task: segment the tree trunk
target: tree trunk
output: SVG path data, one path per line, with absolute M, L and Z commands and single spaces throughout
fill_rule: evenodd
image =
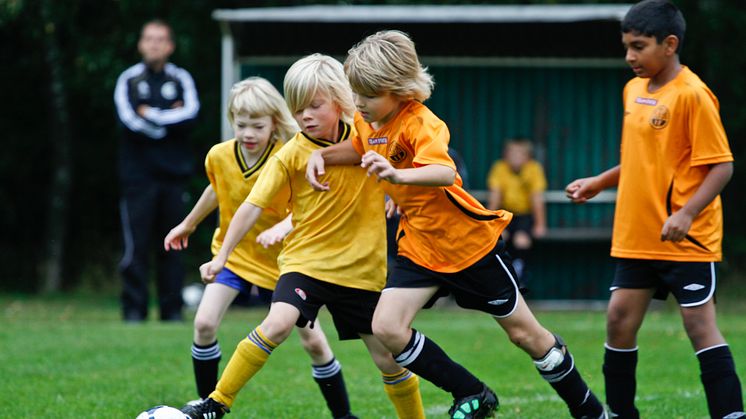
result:
M 63 279 L 62 272 L 69 204 L 69 200 L 72 181 L 71 152 L 71 137 L 65 84 L 63 73 L 61 54 L 54 20 L 53 1 L 45 0 L 40 3 L 42 21 L 44 25 L 44 54 L 49 74 L 50 90 L 50 141 L 49 148 L 52 165 L 51 185 L 46 220 L 46 229 L 43 242 L 44 251 L 40 268 L 42 280 L 41 293 L 49 293 L 59 291 L 62 287 Z

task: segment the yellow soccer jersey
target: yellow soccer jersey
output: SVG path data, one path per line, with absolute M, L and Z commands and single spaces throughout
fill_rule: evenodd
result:
M 523 165 L 518 173 L 514 172 L 508 163 L 500 159 L 494 164 L 489 173 L 487 182 L 490 189 L 496 189 L 500 190 L 502 198 L 501 207 L 517 215 L 526 215 L 532 213 L 532 194 L 539 193 L 546 191 L 547 183 L 541 164 L 534 160 L 530 160 Z
M 213 255 L 217 254 L 222 244 L 230 222 L 239 207 L 254 187 L 260 174 L 267 165 L 268 159 L 283 147 L 281 143 L 270 143 L 262 156 L 252 167 L 248 167 L 244 159 L 237 141 L 233 139 L 213 146 L 206 156 L 205 165 L 208 178 L 217 196 L 219 208 L 219 226 L 214 232 L 211 248 Z M 287 216 L 287 198 L 289 191 L 279 191 L 276 200 L 269 203 L 255 225 L 240 242 L 228 258 L 226 265 L 229 269 L 245 280 L 264 288 L 273 290 L 279 275 L 277 259 L 281 246 L 276 245 L 266 249 L 256 243 L 256 235 L 281 221 Z
M 305 172 L 308 159 L 312 151 L 335 144 L 328 141 L 308 137 L 302 131 L 286 144 L 270 161 L 247 199 L 250 203 L 263 208 L 273 201 L 276 194 L 289 186 L 291 191 L 290 204 L 294 228 L 285 241 L 285 245 L 278 259 L 281 273 L 298 272 L 322 281 L 347 287 L 380 292 L 385 283 L 386 267 L 385 217 L 383 192 L 372 177 L 367 176 L 365 170 L 357 166 L 334 166 L 326 168 L 326 173 L 321 180 L 331 185 L 331 190 L 326 192 L 315 191 L 305 179 Z M 340 141 L 345 141 L 350 137 L 352 129 L 349 125 L 340 123 Z
M 719 115 L 719 104 L 715 96 L 693 72 L 684 67 L 674 79 L 652 94 L 647 91 L 648 79 L 636 78 L 627 83 L 623 93 L 624 115 L 621 149 L 621 166 L 611 252 L 614 257 L 679 261 L 720 261 L 723 223 L 720 196 L 716 197 L 694 220 L 687 237 L 682 242 L 660 241 L 661 229 L 669 216 L 685 205 L 702 183 L 709 170 L 708 165 L 734 160 Z

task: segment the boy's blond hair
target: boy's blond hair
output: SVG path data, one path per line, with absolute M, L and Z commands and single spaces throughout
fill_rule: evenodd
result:
M 228 103 L 228 119 L 233 125 L 236 115 L 243 113 L 252 118 L 271 116 L 275 128 L 272 135 L 275 140 L 287 141 L 300 130 L 287 108 L 284 100 L 277 89 L 266 79 L 259 77 L 250 77 L 233 85 L 230 92 Z
M 341 119 L 347 123 L 351 123 L 355 111 L 355 107 L 351 90 L 342 65 L 339 61 L 329 56 L 316 53 L 297 60 L 288 70 L 284 80 L 284 90 L 287 106 L 293 114 L 309 106 L 317 92 L 322 92 L 328 95 L 333 103 L 337 105 L 341 112 Z
M 406 99 L 413 99 L 422 102 L 430 97 L 434 84 L 433 78 L 420 63 L 414 44 L 406 33 L 394 30 L 389 30 L 378 32 L 369 36 L 349 50 L 344 66 L 347 75 L 354 92 L 360 94 L 368 96 L 377 96 L 383 93 L 390 93 L 398 97 Z

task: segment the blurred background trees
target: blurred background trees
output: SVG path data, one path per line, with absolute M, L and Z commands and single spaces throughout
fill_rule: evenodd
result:
M 210 13 L 215 9 L 252 6 L 261 3 L 226 0 L 181 2 L 170 0 L 137 1 L 133 0 L 104 1 L 0 0 L 0 124 L 3 148 L 0 155 L 0 291 L 45 292 L 81 288 L 118 289 L 117 266 L 121 250 L 116 163 L 118 135 L 112 97 L 115 81 L 121 71 L 139 60 L 136 45 L 142 23 L 156 17 L 166 19 L 175 29 L 177 49 L 171 61 L 190 70 L 196 82 L 202 104 L 201 116 L 191 138 L 198 162 L 220 135 L 220 30 Z M 746 57 L 741 51 L 746 40 L 746 4 L 741 0 L 674 0 L 682 9 L 689 24 L 681 60 L 699 74 L 720 99 L 721 113 L 736 159 L 736 175 L 723 193 L 726 221 L 724 274 L 734 276 L 746 271 L 746 220 L 738 214 L 746 214 L 746 199 L 737 191 L 746 189 L 746 169 L 741 161 L 746 158 L 746 106 L 742 103 L 746 93 Z M 192 264 L 201 261 L 209 251 L 211 228 L 204 227 L 193 241 Z M 478 1 L 493 4 L 626 3 L 630 1 L 523 1 Z M 427 4 L 433 1 L 348 1 L 343 4 Z M 264 1 L 261 6 L 281 6 L 319 3 L 336 4 L 340 2 Z M 193 201 L 206 183 L 203 173 L 198 173 L 192 183 Z

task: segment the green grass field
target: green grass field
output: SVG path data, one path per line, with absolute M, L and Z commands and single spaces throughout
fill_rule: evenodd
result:
M 160 403 L 177 407 L 195 397 L 190 354 L 192 323 L 164 324 L 154 321 L 136 326 L 121 323 L 116 299 L 109 297 L 93 298 L 89 296 L 40 298 L 0 296 L 0 392 L 3 401 L 0 418 L 133 418 L 142 410 Z M 492 319 L 483 314 L 455 309 L 422 311 L 415 325 L 495 390 L 501 400 L 500 418 L 568 418 L 564 405 L 535 371 L 527 356 L 511 345 Z M 675 309 L 670 304 L 648 315 L 640 337 L 640 359 L 638 371 L 638 405 L 644 418 L 705 418 L 707 414 L 696 361 Z M 310 375 L 309 361 L 295 335 L 273 353 L 267 365 L 241 392 L 229 418 L 325 418 L 329 415 Z M 603 354 L 604 312 L 537 312 L 537 316 L 544 325 L 563 336 L 569 344 L 581 372 L 598 395 L 603 396 L 603 379 L 600 366 Z M 354 412 L 362 418 L 391 418 L 395 416 L 382 388 L 379 374 L 359 341 L 339 342 L 332 333 L 329 340 L 343 366 Z M 732 347 L 741 378 L 746 377 L 746 322 L 741 321 L 745 310 L 734 301 L 719 306 L 719 325 Z M 224 355 L 222 368 L 238 342 L 264 317 L 263 309 L 234 309 L 229 312 L 219 335 Z M 448 395 L 425 381 L 420 385 L 428 417 L 445 417 L 451 401 Z M 326 312 L 320 318 L 328 334 L 334 329 Z

